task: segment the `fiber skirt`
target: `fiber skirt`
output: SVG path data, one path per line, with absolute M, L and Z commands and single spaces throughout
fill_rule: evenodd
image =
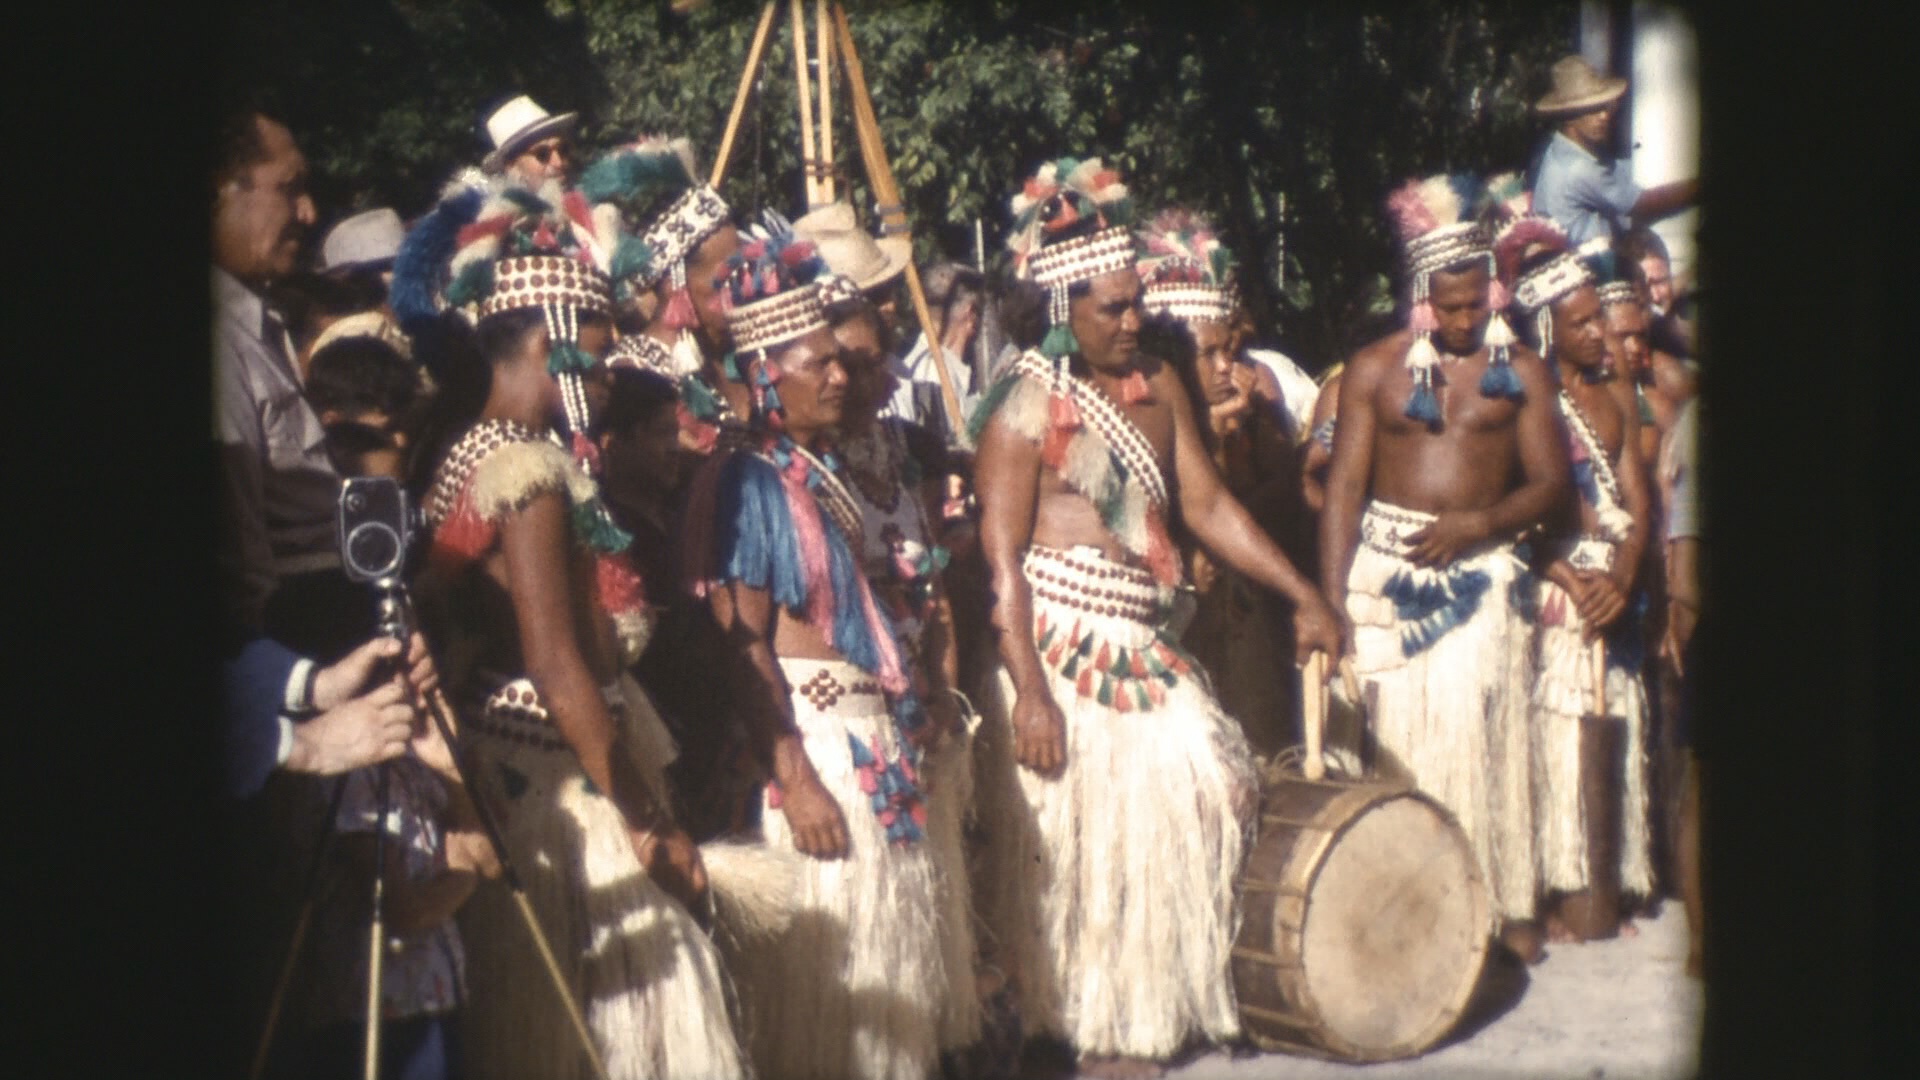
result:
M 614 1079 L 744 1077 L 747 1067 L 732 1028 L 719 953 L 688 912 L 652 881 L 637 863 L 621 813 L 589 781 L 545 711 L 530 681 L 521 678 L 500 686 L 470 720 L 467 735 L 475 754 L 477 793 L 498 814 L 506 845 L 555 956 L 586 1017 L 599 1052 Z M 496 885 L 478 889 L 460 913 L 472 997 L 459 1012 L 467 1075 L 478 1080 L 589 1077 L 592 1071 L 510 892 Z M 636 685 L 625 679 L 605 691 L 657 794 L 664 798 L 663 770 L 672 753 L 671 741 Z
M 1025 559 L 1040 649 L 1050 692 L 1065 716 L 1066 760 L 1063 776 L 1046 779 L 1014 763 L 1009 722 L 1015 690 L 1003 670 L 984 691 L 979 808 L 994 856 L 981 901 L 1018 994 L 1025 1029 L 1064 1037 L 1084 1054 L 1166 1059 L 1195 1038 L 1224 1042 L 1241 1030 L 1227 966 L 1236 926 L 1235 883 L 1253 826 L 1258 777 L 1240 727 L 1220 710 L 1198 669 L 1159 632 L 1167 595 L 1143 572 L 1105 560 L 1090 548 L 1063 552 L 1034 547 Z
M 851 850 L 840 860 L 803 859 L 792 901 L 790 919 L 778 933 L 729 954 L 739 986 L 754 1064 L 761 1077 L 920 1080 L 936 1069 L 942 1013 L 949 986 L 940 933 L 939 876 L 927 840 L 890 844 L 886 828 L 871 805 L 872 766 L 857 765 L 849 742 L 856 739 L 875 763 L 898 763 L 902 755 L 886 702 L 873 678 L 848 662 L 782 659 L 807 755 L 846 819 Z M 793 838 L 776 789 L 768 787 L 762 826 L 766 844 L 792 851 Z
M 1434 519 L 1434 515 L 1374 501 L 1363 516 L 1361 540 L 1348 577 L 1347 613 L 1354 626 L 1354 672 L 1375 696 L 1369 718 L 1376 744 L 1412 776 L 1417 786 L 1453 813 L 1469 838 L 1491 890 L 1495 918 L 1531 919 L 1538 891 L 1528 721 L 1532 672 L 1530 627 L 1520 607 L 1532 579 L 1508 544 L 1489 545 L 1437 570 L 1408 562 L 1406 537 Z

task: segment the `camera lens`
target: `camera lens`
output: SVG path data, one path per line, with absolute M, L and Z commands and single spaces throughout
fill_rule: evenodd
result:
M 354 572 L 369 578 L 385 577 L 397 571 L 401 552 L 400 537 L 390 526 L 380 522 L 366 522 L 354 528 L 347 538 L 346 556 Z

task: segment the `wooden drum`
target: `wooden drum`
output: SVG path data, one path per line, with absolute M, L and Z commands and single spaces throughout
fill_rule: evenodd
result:
M 1244 1029 L 1260 1048 L 1359 1062 L 1376 1062 L 1418 1055 L 1453 1029 L 1476 986 L 1488 946 L 1490 922 L 1488 893 L 1467 838 L 1452 815 L 1430 798 L 1403 784 L 1313 779 L 1271 769 L 1262 790 L 1259 833 L 1241 877 L 1243 917 L 1230 962 Z

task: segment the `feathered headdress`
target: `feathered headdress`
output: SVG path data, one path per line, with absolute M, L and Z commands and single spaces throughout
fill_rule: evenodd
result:
M 1409 325 L 1416 335 L 1405 361 L 1415 380 L 1403 413 L 1436 428 L 1442 420 L 1431 372 L 1440 359 L 1430 334 L 1438 328 L 1438 319 L 1429 302 L 1430 274 L 1479 259 L 1487 260 L 1490 279 L 1497 282 L 1483 219 L 1498 198 L 1512 198 L 1513 181 L 1502 175 L 1487 183 L 1469 174 L 1442 174 L 1407 182 L 1389 196 L 1386 206 L 1405 251 L 1412 284 L 1412 308 Z M 1494 310 L 1482 339 L 1490 348 L 1489 364 L 1479 386 L 1483 396 L 1518 398 L 1523 390 L 1512 368 L 1508 350 L 1515 338 L 1498 312 L 1506 297 L 1490 288 L 1489 304 Z
M 1039 350 L 1060 365 L 1080 347 L 1070 328 L 1068 290 L 1071 285 L 1135 264 L 1134 240 L 1128 230 L 1132 217 L 1131 198 L 1117 171 L 1105 167 L 1098 157 L 1083 160 L 1067 157 L 1043 165 L 1009 201 L 1015 224 L 1007 245 L 1015 256 L 1015 276 L 1035 281 L 1049 291 L 1049 330 Z M 1056 239 L 1074 225 L 1093 220 L 1100 231 L 1068 239 Z
M 1140 273 L 1143 284 L 1143 305 L 1149 314 L 1166 315 L 1179 319 L 1227 321 L 1234 311 L 1234 255 L 1219 240 L 1210 222 L 1203 216 L 1179 207 L 1161 211 L 1138 235 L 1141 250 Z
M 396 259 L 391 297 L 402 326 L 413 330 L 447 310 L 456 310 L 471 322 L 509 311 L 533 308 L 544 313 L 549 339 L 548 369 L 559 380 L 574 453 L 591 472 L 595 456 L 586 437 L 590 416 L 580 375 L 600 362 L 578 347 L 579 314 L 610 314 L 612 305 L 608 269 L 623 240 L 615 214 L 593 214 L 584 195 L 551 182 L 536 192 L 509 181 L 467 170 L 445 187 L 439 203 L 406 238 Z
M 1579 253 L 1571 250 L 1566 234 L 1556 223 L 1543 215 L 1527 215 L 1514 220 L 1501 230 L 1495 242 L 1495 260 L 1502 280 L 1508 284 L 1517 314 L 1533 317 L 1542 356 L 1547 358 L 1551 350 L 1551 304 L 1580 287 L 1594 282 L 1594 275 Z M 1534 263 L 1523 274 L 1522 263 Z
M 789 221 L 776 211 L 764 210 L 761 223 L 746 230 L 741 247 L 714 283 L 722 289 L 728 325 L 740 355 L 753 354 L 744 373 L 757 412 L 777 429 L 783 416 L 776 388 L 778 371 L 767 363 L 767 349 L 828 326 L 816 281 L 828 272 L 813 243 L 795 236 Z
M 686 262 L 693 252 L 729 220 L 730 209 L 710 186 L 697 180 L 691 143 L 683 137 L 670 138 L 654 135 L 616 149 L 589 166 L 581 176 L 580 189 L 599 214 L 602 205 L 618 215 L 633 239 L 629 249 L 619 253 L 610 272 L 624 296 L 651 288 L 665 278 L 673 291 L 659 317 L 673 330 L 690 330 L 698 321 L 686 289 Z

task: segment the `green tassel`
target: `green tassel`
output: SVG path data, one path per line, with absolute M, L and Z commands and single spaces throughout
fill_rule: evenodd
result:
M 1069 325 L 1059 324 L 1049 328 L 1039 347 L 1040 352 L 1047 357 L 1055 359 L 1069 356 L 1079 351 L 1079 344 Z
M 1149 711 L 1152 707 L 1151 699 L 1145 690 L 1144 685 L 1137 682 L 1130 684 L 1133 693 L 1136 706 L 1139 711 Z
M 1079 668 L 1081 657 L 1077 652 L 1069 652 L 1060 674 L 1065 678 L 1074 678 Z
M 610 276 L 618 282 L 646 270 L 653 257 L 652 249 L 644 242 L 635 237 L 623 235 L 617 245 L 610 263 Z
M 1113 683 L 1110 679 L 1103 675 L 1100 680 L 1096 700 L 1103 706 L 1111 707 L 1113 703 Z
M 551 373 L 557 375 L 571 371 L 583 373 L 589 371 L 596 365 L 597 361 L 574 343 L 566 341 L 552 342 L 548 360 L 548 368 Z
M 588 501 L 574 504 L 572 508 L 572 520 L 577 532 L 585 544 L 594 550 L 611 553 L 624 550 L 632 544 L 634 538 L 615 524 L 596 497 Z
M 970 440 L 977 444 L 986 425 L 1020 383 L 1023 377 L 1018 371 L 1009 371 L 991 385 L 976 405 L 967 422 L 967 429 Z
M 1116 676 L 1124 678 L 1131 674 L 1130 653 L 1126 648 L 1117 649 L 1115 658 L 1109 669 L 1110 673 Z
M 1095 647 L 1095 637 L 1090 633 L 1083 637 L 1076 651 L 1076 655 L 1085 658 L 1092 657 Z
M 495 282 L 492 261 L 482 260 L 469 265 L 446 288 L 445 298 L 450 306 L 463 307 L 477 302 L 491 292 Z
M 1050 625 L 1046 629 L 1040 636 L 1036 645 L 1037 650 L 1044 652 L 1048 649 L 1050 645 L 1056 636 L 1056 627 Z

